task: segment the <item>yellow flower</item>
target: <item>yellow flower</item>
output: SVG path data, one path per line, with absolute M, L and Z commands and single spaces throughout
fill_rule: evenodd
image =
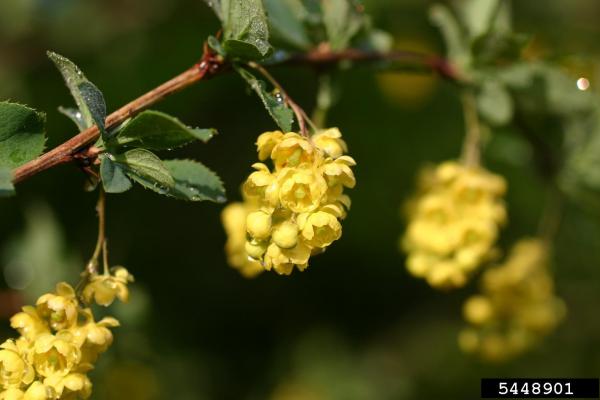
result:
M 239 270 L 242 275 L 249 278 L 254 277 L 265 270 L 260 263 L 253 260 L 249 260 L 249 255 L 245 248 L 247 244 L 246 239 L 247 230 L 246 229 L 246 219 L 250 210 L 255 210 L 258 205 L 247 199 L 244 203 L 232 203 L 223 209 L 221 216 L 222 222 L 228 237 L 226 245 L 227 261 L 233 267 Z M 261 253 L 256 259 L 260 258 L 264 252 Z
M 73 342 L 74 338 L 72 334 L 67 331 L 61 331 L 55 335 L 47 334 L 42 335 L 36 339 L 33 350 L 33 360 L 34 366 L 38 374 L 44 377 L 59 376 L 65 376 L 78 364 L 81 359 L 81 351 Z
M 329 186 L 332 186 L 340 184 L 349 188 L 354 188 L 356 184 L 356 180 L 351 167 L 357 165 L 354 159 L 348 156 L 342 156 L 334 160 L 330 160 L 323 165 L 323 172 L 327 178 Z
M 20 389 L 14 388 L 8 388 L 0 393 L 0 400 L 23 400 L 24 398 L 24 394 Z
M 92 365 L 96 360 L 99 354 L 105 352 L 112 343 L 113 339 L 113 335 L 110 329 L 120 325 L 118 321 L 111 317 L 106 317 L 95 323 L 93 315 L 90 309 L 81 309 L 80 324 L 71 330 L 73 337 L 72 341 L 77 347 L 81 349 L 82 355 L 78 370 L 88 370 L 92 369 Z
M 268 238 L 271 234 L 271 230 L 272 224 L 271 215 L 262 211 L 256 211 L 248 214 L 246 221 L 246 226 L 248 234 L 255 239 L 259 240 L 263 240 Z
M 74 290 L 68 283 L 62 282 L 56 285 L 56 293 L 49 293 L 40 297 L 36 303 L 38 312 L 40 316 L 48 321 L 50 327 L 57 331 L 68 328 L 76 323 L 78 305 Z
M 273 148 L 271 156 L 272 159 L 276 168 L 279 169 L 286 167 L 295 167 L 307 163 L 312 163 L 314 154 L 314 149 L 312 144 L 304 137 L 296 133 L 288 133 L 283 136 L 281 141 Z
M 319 207 L 327 191 L 328 187 L 324 178 L 313 169 L 300 169 L 286 168 L 280 171 L 278 179 L 280 187 L 279 194 L 279 199 L 282 206 L 296 213 L 310 212 Z
M 21 312 L 14 315 L 10 320 L 11 325 L 13 328 L 18 330 L 21 335 L 31 341 L 32 341 L 39 335 L 50 332 L 48 327 L 39 315 L 35 307 L 29 306 L 24 306 Z
M 57 398 L 53 390 L 40 382 L 36 381 L 24 392 L 22 390 L 15 388 L 10 388 L 0 393 L 0 400 L 48 400 Z
M 46 385 L 38 381 L 34 381 L 29 387 L 24 394 L 23 400 L 43 400 L 56 399 L 57 397 L 56 393 L 52 387 Z
M 89 304 L 93 299 L 97 304 L 103 306 L 108 306 L 112 304 L 115 298 L 119 298 L 122 302 L 127 302 L 129 298 L 129 291 L 127 287 L 127 284 L 134 281 L 133 276 L 123 267 L 114 267 L 110 275 L 95 275 L 90 278 L 90 283 L 86 285 L 83 291 L 83 297 Z
M 300 271 L 306 269 L 311 252 L 311 248 L 302 243 L 298 243 L 293 249 L 285 249 L 281 248 L 274 243 L 272 243 L 268 248 L 264 258 L 265 269 L 270 270 L 272 269 L 280 275 L 290 275 L 295 265 Z
M 69 400 L 86 399 L 91 396 L 92 389 L 92 385 L 89 379 L 86 375 L 79 373 L 72 373 L 65 376 L 51 376 L 44 381 L 45 385 L 52 387 L 61 400 Z
M 244 249 L 249 259 L 260 260 L 266 251 L 267 247 L 267 242 L 261 241 L 251 240 L 245 242 Z
M 299 228 L 297 224 L 291 221 L 284 221 L 274 229 L 272 241 L 279 247 L 285 249 L 289 249 L 293 248 L 297 245 L 298 241 Z
M 342 229 L 341 225 L 337 218 L 332 214 L 324 211 L 319 211 L 309 214 L 301 214 L 298 219 L 299 224 L 302 230 L 302 235 L 311 246 L 320 248 L 324 248 L 328 246 L 333 242 L 337 240 L 341 237 Z
M 258 152 L 258 157 L 261 161 L 266 159 L 270 157 L 273 149 L 276 146 L 280 143 L 284 135 L 281 131 L 275 131 L 271 132 L 265 132 L 259 136 L 256 143 Z
M 270 172 L 268 167 L 264 164 L 260 163 L 256 163 L 251 166 L 256 170 L 256 171 L 251 174 L 246 181 L 243 188 L 246 195 L 251 197 L 254 196 L 264 196 L 266 190 L 273 182 L 275 178 Z
M 342 135 L 338 128 L 331 128 L 320 132 L 313 136 L 312 139 L 313 143 L 319 148 L 328 156 L 333 158 L 337 158 L 345 154 L 348 150 L 345 141 L 341 139 Z
M 35 376 L 34 370 L 25 357 L 22 356 L 21 350 L 14 341 L 9 340 L 0 345 L 0 387 L 18 387 L 22 384 L 30 384 L 33 380 Z

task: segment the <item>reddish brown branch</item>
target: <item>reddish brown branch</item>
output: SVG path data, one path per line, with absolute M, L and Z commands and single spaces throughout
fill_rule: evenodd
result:
M 400 63 L 404 67 L 431 71 L 447 79 L 460 81 L 461 77 L 458 71 L 445 59 L 438 56 L 409 51 L 393 51 L 384 53 L 373 51 L 365 51 L 357 49 L 349 49 L 338 52 L 332 52 L 326 49 L 324 50 L 318 48 L 309 52 L 296 54 L 285 60 L 280 64 L 321 66 L 334 65 L 343 61 L 364 62 L 383 62 Z
M 414 52 L 396 51 L 388 53 L 368 52 L 356 49 L 350 49 L 339 52 L 333 52 L 320 48 L 309 52 L 295 55 L 281 62 L 275 63 L 281 65 L 309 65 L 317 67 L 332 66 L 344 61 L 364 62 L 389 61 L 409 68 L 430 70 L 445 78 L 453 80 L 461 80 L 459 74 L 445 59 L 435 56 L 426 55 Z M 191 68 L 122 107 L 108 116 L 105 123 L 107 129 L 113 128 L 143 110 L 168 96 L 204 79 L 224 71 L 228 70 L 229 65 L 209 50 L 205 44 L 205 52 L 201 62 Z M 82 132 L 50 151 L 14 170 L 14 183 L 18 183 L 52 167 L 73 161 L 78 153 L 85 150 L 99 138 L 99 129 L 94 126 Z

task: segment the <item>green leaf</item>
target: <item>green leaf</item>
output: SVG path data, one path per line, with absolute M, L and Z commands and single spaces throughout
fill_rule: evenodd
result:
M 55 64 L 61 73 L 82 115 L 81 119 L 85 122 L 85 128 L 97 125 L 103 137 L 106 136 L 105 126 L 106 110 L 106 106 L 104 98 L 101 91 L 92 83 L 88 80 L 80 69 L 72 62 L 68 59 L 60 55 L 53 52 L 47 52 L 48 56 Z
M 507 33 L 510 31 L 510 14 L 507 1 L 503 0 L 464 0 L 455 3 L 457 11 L 461 20 L 466 28 L 470 38 L 475 38 L 488 32 Z
M 239 74 L 244 78 L 251 88 L 254 91 L 258 94 L 268 112 L 280 128 L 285 132 L 289 132 L 292 130 L 292 126 L 294 119 L 293 111 L 285 105 L 283 101 L 282 101 L 272 94 L 266 91 L 265 84 L 248 71 L 240 67 L 235 68 Z
M 329 43 L 333 51 L 340 51 L 345 49 L 349 46 L 352 39 L 361 29 L 365 22 L 364 16 L 356 11 L 355 5 L 351 1 L 345 0 L 323 0 L 321 4 L 323 15 L 323 21 L 326 30 Z
M 122 193 L 128 190 L 133 186 L 122 167 L 111 159 L 112 155 L 107 155 L 102 158 L 100 169 L 101 178 L 104 189 L 107 193 Z
M 223 47 L 229 56 L 246 60 L 260 60 L 266 57 L 272 50 L 269 40 L 269 32 L 266 14 L 261 0 L 222 0 L 221 2 L 224 37 Z
M 15 194 L 14 187 L 12 181 L 12 170 L 8 167 L 0 166 L 0 197 L 7 197 L 11 196 Z
M 207 142 L 216 134 L 216 130 L 212 129 L 205 129 L 191 128 L 182 123 L 176 118 L 161 112 L 149 110 L 141 113 L 126 124 L 105 143 L 110 147 L 139 147 L 154 150 L 168 150 L 188 144 L 196 140 Z
M 497 81 L 491 79 L 487 79 L 483 83 L 479 92 L 477 95 L 477 103 L 478 109 L 483 118 L 492 125 L 499 126 L 507 124 L 511 121 L 513 114 L 513 102 L 508 91 L 504 85 Z
M 202 164 L 198 162 L 190 160 L 165 160 L 164 164 L 171 174 L 175 183 L 169 192 L 170 195 L 176 198 L 191 201 L 203 201 L 207 200 L 215 202 L 222 203 L 226 201 L 225 194 L 225 190 L 222 182 L 216 174 Z
M 454 63 L 464 68 L 470 63 L 470 51 L 468 41 L 456 18 L 449 8 L 441 4 L 435 4 L 429 8 L 429 17 L 433 25 L 437 26 L 440 30 L 444 39 L 447 49 L 447 57 Z
M 133 149 L 122 154 L 114 156 L 114 161 L 121 166 L 128 177 L 145 187 L 154 191 L 160 194 L 167 195 L 169 191 L 174 185 L 174 181 L 171 175 L 162 162 L 157 156 L 148 150 L 140 149 Z
M 45 140 L 45 114 L 36 111 L 30 108 L 19 104 L 6 102 L 0 102 L 0 165 L 12 168 L 17 167 L 31 160 L 40 155 L 44 148 Z
M 307 49 L 311 47 L 311 42 L 306 31 L 304 24 L 304 20 L 307 16 L 307 12 L 301 0 L 265 0 L 265 6 L 267 11 L 269 24 L 271 28 L 271 32 L 274 37 L 279 38 L 285 43 L 299 49 Z

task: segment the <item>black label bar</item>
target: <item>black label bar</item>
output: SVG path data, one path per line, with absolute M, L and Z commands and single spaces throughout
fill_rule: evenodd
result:
M 600 380 L 597 378 L 588 379 L 578 378 L 483 378 L 481 381 L 481 398 L 519 398 L 523 399 L 532 398 L 600 398 Z

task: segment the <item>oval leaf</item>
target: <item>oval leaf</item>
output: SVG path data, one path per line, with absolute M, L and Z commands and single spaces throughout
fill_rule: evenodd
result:
M 125 125 L 106 142 L 109 147 L 140 147 L 152 150 L 168 150 L 185 145 L 193 141 L 198 140 L 206 142 L 216 134 L 216 130 L 212 129 L 201 129 L 188 127 L 176 118 L 157 111 L 145 111 L 138 115 Z
M 254 75 L 242 68 L 236 68 L 237 72 L 244 78 L 253 91 L 257 93 L 266 109 L 277 124 L 284 132 L 289 132 L 291 131 L 294 119 L 294 114 L 292 110 L 284 104 L 285 103 L 270 93 L 266 91 L 264 82 L 256 79 Z
M 222 182 L 216 174 L 201 163 L 191 160 L 165 160 L 164 164 L 171 174 L 175 183 L 168 195 L 181 199 L 191 201 L 203 201 L 207 200 L 215 202 L 222 203 L 226 201 L 225 194 L 225 190 Z
M 48 56 L 55 64 L 61 73 L 81 113 L 86 129 L 96 124 L 104 138 L 106 135 L 105 126 L 106 110 L 106 106 L 104 98 L 101 91 L 92 83 L 88 80 L 80 69 L 71 61 L 65 57 L 53 52 L 47 52 Z
M 266 14 L 261 0 L 223 0 L 221 4 L 224 35 L 224 48 L 230 57 L 237 58 L 241 58 L 247 60 L 259 60 L 264 58 L 270 53 L 272 49 L 269 43 L 269 32 Z
M 173 178 L 160 159 L 150 151 L 142 149 L 134 149 L 122 154 L 114 156 L 114 161 L 119 164 L 127 176 L 143 186 L 165 196 L 173 186 L 174 182 Z

